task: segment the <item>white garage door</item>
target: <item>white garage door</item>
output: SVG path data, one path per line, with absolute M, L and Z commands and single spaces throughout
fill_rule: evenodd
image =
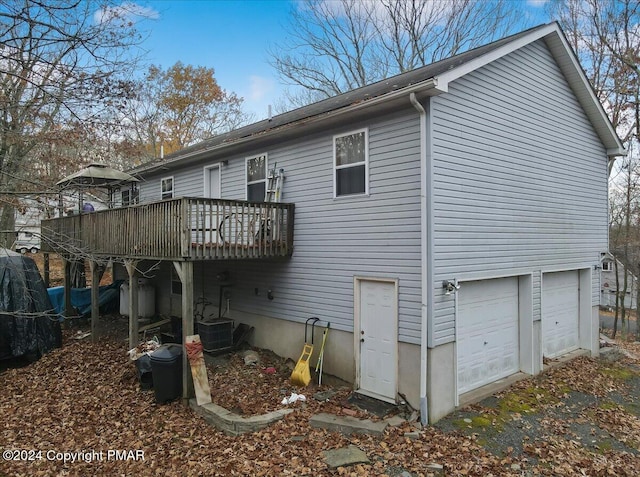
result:
M 458 393 L 461 394 L 515 373 L 519 371 L 518 287 L 518 278 L 504 278 L 463 283 L 459 292 L 457 335 L 458 373 Z
M 578 348 L 579 344 L 579 274 L 577 270 L 568 272 L 548 273 L 543 275 L 542 310 L 543 344 L 543 356 L 551 358 L 556 357 Z

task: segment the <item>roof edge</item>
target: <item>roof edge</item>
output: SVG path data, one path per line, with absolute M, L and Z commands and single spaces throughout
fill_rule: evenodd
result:
M 381 104 L 420 91 L 436 90 L 434 94 L 440 94 L 441 90 L 437 92 L 438 78 L 428 78 L 423 81 L 374 98 L 314 116 L 301 119 L 259 133 L 259 138 L 267 138 L 280 134 L 283 129 L 288 129 L 297 124 L 310 125 L 323 122 L 327 120 Z M 216 151 L 225 149 L 232 146 L 237 146 L 254 141 L 258 135 L 250 135 L 194 151 L 190 151 L 167 160 L 150 164 L 146 167 L 143 165 L 131 170 L 131 174 L 140 174 L 170 167 L 187 159 L 193 159 L 210 154 Z
M 558 22 L 553 22 L 539 27 L 487 53 L 436 77 L 438 84 L 438 89 L 444 92 L 448 91 L 448 84 L 453 81 L 540 39 L 544 39 L 555 60 L 595 129 L 606 149 L 607 157 L 626 155 L 626 150 L 601 103 L 597 97 L 585 73 Z

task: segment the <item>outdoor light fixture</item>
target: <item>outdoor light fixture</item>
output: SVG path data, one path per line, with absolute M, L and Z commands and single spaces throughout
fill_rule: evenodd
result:
M 445 295 L 450 295 L 451 293 L 460 289 L 460 285 L 458 284 L 454 281 L 445 280 L 442 282 L 442 286 L 445 291 Z

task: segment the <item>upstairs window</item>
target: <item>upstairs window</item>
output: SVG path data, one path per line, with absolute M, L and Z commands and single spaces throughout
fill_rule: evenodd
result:
M 342 135 L 334 136 L 334 187 L 335 197 L 354 195 L 368 194 L 368 183 L 367 179 L 368 171 L 368 137 L 367 130 L 362 130 Z
M 170 199 L 174 197 L 174 177 L 168 177 L 161 179 L 161 199 Z
M 265 201 L 266 193 L 267 167 L 267 158 L 266 154 L 246 159 L 246 178 L 247 190 L 246 195 L 248 201 L 256 201 L 260 202 Z
M 602 262 L 602 270 L 605 271 L 612 271 L 613 269 L 613 262 L 611 261 L 606 260 Z
M 123 207 L 136 204 L 138 203 L 139 193 L 137 188 L 135 189 L 127 189 L 121 190 L 121 203 Z

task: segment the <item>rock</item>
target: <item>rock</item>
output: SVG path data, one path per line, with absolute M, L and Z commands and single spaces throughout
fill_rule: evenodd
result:
M 440 464 L 434 463 L 430 463 L 426 465 L 427 473 L 427 474 L 435 477 L 436 476 L 444 476 L 444 469 L 442 465 Z
M 521 470 L 521 466 L 519 464 L 515 463 L 511 465 L 511 470 L 515 471 L 519 471 Z
M 599 339 L 605 343 L 609 343 L 610 344 L 615 343 L 615 340 L 614 340 L 603 334 L 600 334 Z
M 404 437 L 414 440 L 416 440 L 420 438 L 420 433 L 417 431 L 413 431 L 411 432 L 406 432 L 404 433 Z
M 244 353 L 244 361 L 245 365 L 257 365 L 260 359 L 258 354 L 254 351 L 250 350 Z
M 357 464 L 369 464 L 370 462 L 366 454 L 356 446 L 351 445 L 345 448 L 323 451 L 325 462 L 329 468 L 336 469 L 334 468 L 350 466 Z
M 295 369 L 296 363 L 291 359 L 289 358 L 285 361 L 285 365 L 288 370 L 289 368 L 289 371 L 293 371 Z
M 472 419 L 468 418 L 464 418 L 463 421 L 466 423 L 471 424 L 473 422 Z
M 388 423 L 389 426 L 394 427 L 398 427 L 406 422 L 406 420 L 401 417 L 397 415 L 390 417 L 383 420 Z
M 616 362 L 620 360 L 625 354 L 617 347 L 607 347 L 600 349 L 600 358 L 605 361 L 610 362 Z
M 382 435 L 388 423 L 383 422 L 374 422 L 370 420 L 361 420 L 348 416 L 338 416 L 326 413 L 320 413 L 309 418 L 310 427 L 327 429 L 333 431 L 337 431 L 346 434 L 357 433 L 361 434 Z
M 332 390 L 328 390 L 326 391 L 318 392 L 313 395 L 314 399 L 320 402 L 324 402 L 327 401 L 333 397 L 336 393 L 336 392 Z

